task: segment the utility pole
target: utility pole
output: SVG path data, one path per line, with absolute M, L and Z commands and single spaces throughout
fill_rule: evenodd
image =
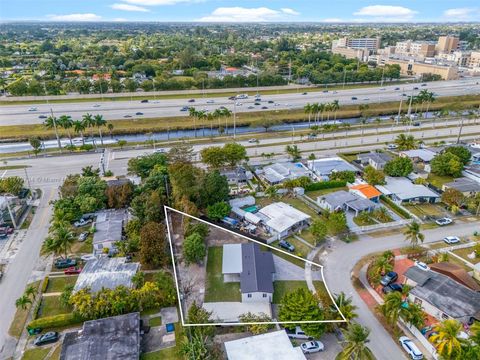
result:
M 234 101 L 234 105 L 233 120 L 233 137 L 235 140 L 236 136 L 236 100 L 232 100 Z
M 62 152 L 62 149 L 60 139 L 58 133 L 56 121 L 56 119 L 53 113 L 53 109 L 51 107 L 50 109 L 51 115 L 54 126 L 56 136 L 57 140 L 57 142 L 60 152 Z
M 398 114 L 396 121 L 396 125 L 398 125 L 400 119 L 402 106 L 403 102 L 403 96 L 400 102 Z
M 342 86 L 343 90 L 345 88 L 346 76 L 346 69 L 344 66 L 344 70 L 343 83 L 343 88 Z
M 17 225 L 16 220 L 10 206 L 10 200 L 7 195 L 7 197 L 5 197 L 6 201 L 6 203 L 10 218 L 11 218 L 12 224 L 15 229 L 17 228 Z
M 24 168 L 25 175 L 28 185 L 29 188 L 32 195 L 33 195 L 33 191 L 30 181 L 27 171 L 27 170 L 28 169 Z

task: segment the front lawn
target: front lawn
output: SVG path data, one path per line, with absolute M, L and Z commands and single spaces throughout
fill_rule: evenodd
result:
M 444 213 L 439 205 L 435 204 L 424 203 L 422 204 L 406 204 L 404 205 L 408 210 L 414 214 L 419 217 L 429 216 L 434 217 L 443 217 Z
M 455 178 L 454 178 L 450 176 L 442 176 L 431 173 L 430 172 L 427 178 L 427 181 L 434 186 L 440 189 L 442 189 L 442 186 L 446 183 L 454 181 Z
M 73 275 L 69 276 L 49 277 L 48 285 L 46 290 L 45 293 L 62 292 L 67 285 L 75 285 L 76 282 L 78 278 L 78 276 L 74 276 Z
M 309 252 L 314 249 L 309 247 L 302 242 L 292 236 L 286 239 L 286 241 L 287 241 L 295 247 L 295 251 L 292 253 L 294 254 L 301 257 L 306 258 Z M 276 241 L 270 245 L 277 247 L 282 250 L 289 252 L 288 250 L 279 247 L 278 245 L 278 241 Z M 274 252 L 274 254 L 278 254 L 278 252 Z
M 206 277 L 205 302 L 229 302 L 227 301 L 237 302 L 241 301 L 240 284 L 239 282 L 230 283 L 226 283 L 223 281 L 222 266 L 223 247 L 208 247 Z
M 25 351 L 21 359 L 24 360 L 44 360 L 49 352 L 51 348 L 48 347 L 44 348 L 33 348 Z
M 312 217 L 313 220 L 319 218 L 319 216 L 315 210 L 314 210 L 302 201 L 296 198 L 285 197 L 279 200 L 280 201 L 281 201 L 291 205 L 298 210 L 303 212 L 308 215 Z
M 89 236 L 86 241 L 83 242 L 77 241 L 72 245 L 71 252 L 78 255 L 84 254 L 88 254 L 93 252 L 92 235 L 89 235 Z
M 274 281 L 274 292 L 272 302 L 276 304 L 280 303 L 282 298 L 287 294 L 300 288 L 304 288 L 307 289 L 307 285 L 306 281 Z M 321 299 L 328 297 L 328 294 L 325 287 L 324 282 L 316 280 L 318 281 L 313 281 L 316 290 Z
M 467 261 L 471 263 L 476 264 L 480 262 L 480 257 L 470 258 L 469 259 L 468 255 L 474 252 L 476 247 L 474 246 L 472 246 L 472 247 L 460 249 L 452 251 L 452 253 L 453 253 L 459 256 Z
M 72 308 L 70 306 L 66 307 L 63 306 L 60 301 L 60 296 L 43 296 L 38 314 L 38 318 L 40 318 L 57 315 L 62 314 L 66 314 L 72 312 Z

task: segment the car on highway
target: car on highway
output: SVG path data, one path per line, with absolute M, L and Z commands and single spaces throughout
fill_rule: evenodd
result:
M 260 109 L 264 109 L 264 110 L 269 108 L 266 106 L 264 106 Z
M 188 102 L 190 103 L 194 103 L 195 101 L 195 99 L 189 99 Z
M 143 115 L 143 112 L 136 112 L 135 116 L 136 115 L 139 115 L 137 116 Z
M 207 100 L 207 104 L 213 104 L 216 102 L 213 100 Z
M 406 352 L 411 359 L 414 360 L 419 360 L 423 359 L 423 355 L 418 348 L 413 342 L 412 340 L 405 336 L 399 337 L 399 341 L 402 347 Z
M 321 91 L 324 93 L 328 93 L 328 90 L 323 90 L 325 91 Z
M 275 103 L 274 106 L 277 107 L 282 105 L 279 103 Z
M 310 341 L 308 342 L 302 343 L 300 346 L 304 354 L 309 354 L 324 351 L 324 345 L 322 342 L 318 341 Z
M 161 148 L 154 150 L 154 153 L 166 153 L 166 150 L 162 148 Z
M 434 222 L 438 225 L 441 226 L 449 225 L 453 223 L 453 220 L 451 218 L 445 217 L 443 218 L 438 219 Z
M 351 97 L 351 100 L 357 100 L 359 98 L 355 97 Z
M 255 138 L 251 138 L 253 139 L 249 139 L 248 142 L 249 143 L 255 143 L 259 142 L 259 140 Z
M 397 87 L 393 90 L 397 91 L 400 90 L 400 89 L 401 88 Z
M 254 109 L 254 106 L 248 106 L 248 109 Z
M 75 222 L 74 222 L 73 226 L 79 228 L 77 227 L 82 227 L 87 225 L 88 224 L 92 222 L 92 219 L 87 219 L 81 218 L 81 219 Z
M 36 107 L 32 107 L 28 109 L 28 111 L 33 112 L 33 111 L 37 111 L 37 108 Z
M 396 272 L 392 271 L 390 271 L 385 276 L 384 275 L 380 281 L 380 284 L 384 286 L 386 286 L 394 282 L 398 279 L 398 275 Z
M 412 124 L 414 127 L 418 127 L 421 126 L 421 123 L 419 122 L 415 122 Z
M 272 100 L 268 100 L 269 105 L 270 104 L 274 103 L 274 101 Z
M 396 291 L 398 292 L 402 292 L 403 286 L 404 285 L 394 283 L 383 287 L 382 290 L 383 293 L 386 294 Z
M 236 96 L 231 96 L 227 98 L 229 99 L 227 100 L 236 100 Z
M 386 90 L 386 88 L 380 88 L 381 92 L 382 91 Z
M 93 107 L 96 108 L 100 107 L 102 105 L 98 104 L 94 104 Z
M 405 93 L 403 93 L 402 96 L 405 97 L 408 95 Z
M 448 244 L 455 244 L 460 242 L 460 238 L 456 236 L 448 236 L 444 238 L 443 241 Z
M 261 103 L 257 101 L 258 102 L 256 102 L 253 104 L 257 106 L 261 105 Z
M 48 332 L 36 338 L 33 343 L 34 343 L 35 346 L 40 346 L 48 344 L 53 343 L 59 340 L 59 333 L 57 332 Z
M 37 118 L 41 119 L 45 119 L 48 117 L 45 115 L 41 115 Z
M 98 258 L 92 254 L 81 255 L 81 260 L 85 262 L 92 260 L 96 260 Z
M 308 93 L 307 92 L 303 92 L 302 95 L 307 95 Z
M 246 94 L 240 94 L 235 97 L 237 99 L 248 99 L 248 95 Z
M 78 241 L 82 242 L 86 240 L 88 238 L 89 232 L 83 232 L 79 235 L 78 240 Z
M 419 88 L 418 87 L 414 87 L 413 90 L 418 90 Z
M 388 144 L 387 147 L 387 149 L 392 150 L 397 149 L 398 147 L 398 145 L 394 144 Z
M 225 110 L 228 109 L 224 106 L 220 106 L 219 109 L 221 110 Z
M 364 102 L 365 101 L 371 100 L 368 98 L 363 98 Z
M 430 269 L 428 265 L 426 263 L 416 260 L 414 263 L 415 266 L 420 269 L 424 271 L 429 271 Z
M 54 265 L 57 269 L 65 269 L 77 265 L 77 261 L 74 259 L 66 258 L 59 258 L 55 260 Z
M 235 105 L 238 106 L 242 106 L 243 104 L 239 102 L 236 102 Z
M 426 85 L 428 84 L 424 83 L 420 85 L 423 87 L 428 86 Z
M 147 99 L 143 99 L 139 102 L 143 103 L 147 103 L 150 101 Z
M 124 115 L 124 118 L 131 118 L 132 116 L 128 114 Z
M 180 111 L 185 112 L 185 111 L 189 111 L 189 107 L 187 106 L 183 106 L 180 110 Z
M 74 267 L 70 267 L 65 270 L 64 269 L 64 274 L 67 275 L 77 275 L 81 273 L 82 269 L 82 268 L 75 266 Z
M 285 240 L 280 240 L 279 242 L 279 246 L 291 252 L 293 252 L 295 251 L 295 247 L 287 241 Z

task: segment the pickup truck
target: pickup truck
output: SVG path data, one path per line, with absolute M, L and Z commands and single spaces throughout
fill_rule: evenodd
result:
M 56 260 L 54 264 L 57 269 L 66 269 L 77 265 L 77 261 L 75 259 L 71 259 L 67 258 L 67 259 L 60 258 Z
M 295 326 L 297 327 L 293 330 L 285 329 L 287 334 L 289 338 L 293 339 L 308 340 L 313 340 L 313 337 L 311 337 L 305 334 L 305 333 L 299 326 Z
M 75 222 L 74 222 L 73 226 L 79 228 L 77 227 L 82 227 L 90 223 L 92 223 L 92 219 L 87 219 L 81 218 L 81 219 Z

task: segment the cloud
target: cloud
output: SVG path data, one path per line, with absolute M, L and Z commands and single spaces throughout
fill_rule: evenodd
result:
M 128 4 L 124 4 L 116 3 L 110 6 L 112 9 L 125 11 L 140 12 L 149 12 L 150 10 L 140 6 Z
M 147 6 L 156 6 L 169 5 L 173 5 L 181 3 L 194 3 L 203 2 L 203 0 L 121 0 L 123 1 L 131 4 Z
M 91 13 L 73 13 L 75 14 L 55 15 L 48 15 L 48 18 L 53 21 L 98 21 L 102 19 L 101 16 Z
M 479 16 L 480 12 L 478 8 L 451 8 L 453 9 L 448 9 L 444 11 L 443 16 L 448 19 L 447 20 L 462 21 L 471 20 L 476 16 L 473 15 L 475 15 Z
M 380 5 L 372 5 L 361 8 L 352 15 L 359 16 L 366 16 L 369 20 L 367 21 L 379 21 L 383 22 L 402 21 L 408 21 L 413 19 L 413 18 L 418 12 L 408 8 L 400 6 Z
M 338 23 L 343 22 L 345 21 L 340 18 L 327 18 L 320 20 L 321 22 L 328 23 Z
M 265 7 L 254 8 L 232 7 L 219 7 L 213 11 L 210 15 L 198 19 L 198 21 L 205 22 L 259 22 L 280 21 L 288 19 L 292 15 L 298 15 L 299 13 L 292 9 L 284 8 L 280 10 L 276 10 Z

